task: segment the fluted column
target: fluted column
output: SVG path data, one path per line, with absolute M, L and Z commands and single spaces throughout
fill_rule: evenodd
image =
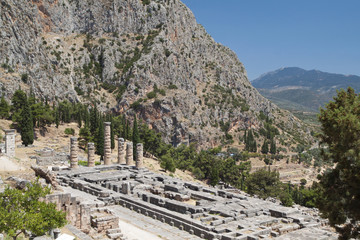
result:
M 111 163 L 111 158 L 110 160 L 111 154 L 111 135 L 110 128 L 111 122 L 105 122 L 104 125 L 104 160 L 104 164 L 106 165 L 110 165 Z
M 94 167 L 95 165 L 95 148 L 94 143 L 90 142 L 88 144 L 88 167 Z
M 136 146 L 136 168 L 143 168 L 143 145 L 142 143 L 138 143 Z
M 118 164 L 126 164 L 125 155 L 125 143 L 123 138 L 119 138 L 118 141 Z
M 126 153 L 126 165 L 133 165 L 133 144 L 132 142 L 128 142 L 127 144 Z
M 77 137 L 71 137 L 70 140 L 70 167 L 73 168 L 78 168 L 78 162 L 77 149 L 78 151 Z

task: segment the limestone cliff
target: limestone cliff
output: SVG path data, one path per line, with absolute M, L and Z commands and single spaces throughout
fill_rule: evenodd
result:
M 276 124 L 289 133 L 294 132 L 303 138 L 309 139 L 306 128 L 298 120 L 288 113 L 281 110 L 259 94 L 249 82 L 243 65 L 231 50 L 215 42 L 202 26 L 197 23 L 191 11 L 180 0 L 8 0 L 1 0 L 0 35 L 0 94 L 9 98 L 18 87 L 27 90 L 31 89 L 38 97 L 46 97 L 51 100 L 64 99 L 86 102 L 97 101 L 103 110 L 110 109 L 132 115 L 136 112 L 140 118 L 162 133 L 167 140 L 175 145 L 180 143 L 196 141 L 203 147 L 215 146 L 223 140 L 224 133 L 220 128 L 221 123 L 230 123 L 230 134 L 249 128 L 259 129 L 263 123 L 257 118 L 260 111 L 275 119 Z

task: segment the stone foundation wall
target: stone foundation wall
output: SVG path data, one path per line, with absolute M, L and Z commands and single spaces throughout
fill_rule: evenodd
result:
M 55 203 L 58 211 L 63 210 L 66 214 L 66 219 L 73 225 L 79 229 L 86 233 L 90 231 L 90 218 L 91 208 L 96 206 L 93 204 L 87 204 L 81 203 L 74 197 L 72 197 L 70 193 L 61 193 L 57 194 L 52 194 L 47 196 L 45 201 Z
M 114 215 L 109 209 L 103 208 L 97 208 L 99 209 L 94 209 L 91 214 L 91 226 L 96 229 L 98 233 L 106 232 L 106 230 L 119 228 L 119 217 L 114 216 Z

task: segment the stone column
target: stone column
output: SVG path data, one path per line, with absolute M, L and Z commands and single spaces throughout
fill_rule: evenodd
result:
M 111 163 L 111 158 L 110 160 L 111 154 L 111 132 L 110 128 L 111 122 L 104 122 L 105 129 L 104 130 L 104 164 L 106 165 L 110 165 Z
M 71 137 L 70 140 L 70 167 L 73 168 L 78 168 L 78 161 L 77 150 L 78 148 L 77 137 Z
M 143 145 L 142 143 L 138 143 L 136 146 L 136 168 L 143 168 Z
M 133 144 L 132 142 L 128 142 L 127 144 L 126 153 L 126 165 L 133 165 Z
M 90 142 L 88 144 L 88 167 L 95 167 L 95 148 L 94 143 Z
M 15 135 L 16 137 L 15 130 L 13 129 L 7 129 L 9 130 L 4 130 L 6 135 L 5 136 L 5 152 L 7 156 L 11 157 L 15 157 Z
M 125 155 L 125 145 L 124 140 L 123 138 L 119 138 L 118 141 L 118 164 L 126 164 Z

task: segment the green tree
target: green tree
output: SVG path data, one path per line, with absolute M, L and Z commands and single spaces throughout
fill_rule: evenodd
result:
M 289 207 L 293 205 L 293 201 L 290 194 L 288 192 L 284 191 L 285 192 L 281 192 L 279 197 L 282 205 Z
M 86 127 L 80 128 L 79 133 L 79 146 L 84 149 L 87 149 L 87 144 L 92 141 L 93 141 L 93 138 L 90 132 L 89 127 L 85 126 Z
M 261 198 L 265 199 L 270 196 L 271 197 L 277 197 L 279 194 L 281 188 L 280 187 L 281 183 L 279 179 L 279 173 L 276 171 L 269 171 L 265 169 L 261 169 L 249 175 L 249 176 L 246 180 L 247 192 L 250 194 L 259 196 Z
M 63 227 L 66 223 L 65 212 L 57 211 L 54 203 L 46 203 L 43 201 L 39 201 L 39 199 L 44 197 L 50 193 L 50 188 L 42 188 L 38 181 L 34 181 L 23 190 L 6 188 L 5 191 L 0 193 L 0 232 L 4 232 L 15 240 L 21 233 L 25 233 L 25 231 L 30 231 L 34 234 L 39 236 L 44 234 L 52 229 L 59 227 Z
M 26 93 L 20 89 L 19 89 L 17 90 L 16 90 L 11 100 L 11 108 L 10 108 L 12 115 L 11 117 L 13 122 L 19 123 L 21 119 L 21 111 L 24 104 L 27 99 Z
M 33 124 L 32 115 L 28 101 L 26 98 L 22 108 L 20 118 L 20 122 L 19 124 L 21 137 L 22 143 L 26 146 L 33 143 L 34 139 L 34 133 Z
M 100 124 L 99 121 L 100 117 L 97 108 L 96 103 L 94 107 L 90 109 L 90 127 L 89 129 L 92 135 L 96 136 L 98 132 L 99 124 Z
M 334 101 L 330 101 L 325 108 L 320 109 L 319 122 L 320 120 L 322 133 L 320 135 L 321 142 L 327 144 L 328 148 L 328 152 L 323 152 L 322 155 L 325 160 L 331 159 L 335 163 L 335 167 L 326 171 L 320 178 L 320 196 L 317 202 L 317 206 L 324 217 L 329 219 L 330 225 L 335 227 L 340 234 L 341 239 L 360 238 L 360 156 L 360 95 L 355 93 L 353 89 L 349 87 L 347 91 L 343 90 L 337 92 L 337 96 L 334 97 Z
M 140 138 L 139 131 L 137 123 L 137 118 L 135 113 L 134 117 L 133 128 L 132 140 L 133 144 L 133 157 L 134 161 L 135 161 L 137 157 L 137 153 L 136 148 L 137 143 L 140 143 Z
M 261 153 L 266 154 L 269 152 L 268 145 L 268 143 L 266 139 L 265 139 L 263 144 L 261 148 Z
M 56 128 L 58 128 L 60 123 L 59 108 L 57 107 L 54 109 L 55 113 L 55 120 Z
M 276 146 L 276 141 L 273 139 L 272 138 L 270 145 L 270 153 L 272 154 L 276 154 L 277 151 Z
M 96 133 L 96 139 L 95 143 L 96 149 L 96 154 L 100 155 L 101 157 L 101 159 L 103 159 L 104 153 L 104 124 L 103 119 L 101 116 L 100 119 L 98 121 L 99 124 Z
M 245 146 L 245 150 L 251 152 L 257 152 L 257 144 L 252 132 L 252 130 L 249 130 L 249 131 L 246 138 Z
M 9 117 L 10 106 L 9 105 L 3 96 L 2 98 L 1 96 L 0 107 L 0 118 L 4 119 L 8 119 Z
M 160 165 L 164 170 L 165 168 L 165 171 L 175 172 L 176 168 L 175 164 L 173 159 L 169 153 L 166 154 L 160 157 L 160 161 L 161 161 Z

